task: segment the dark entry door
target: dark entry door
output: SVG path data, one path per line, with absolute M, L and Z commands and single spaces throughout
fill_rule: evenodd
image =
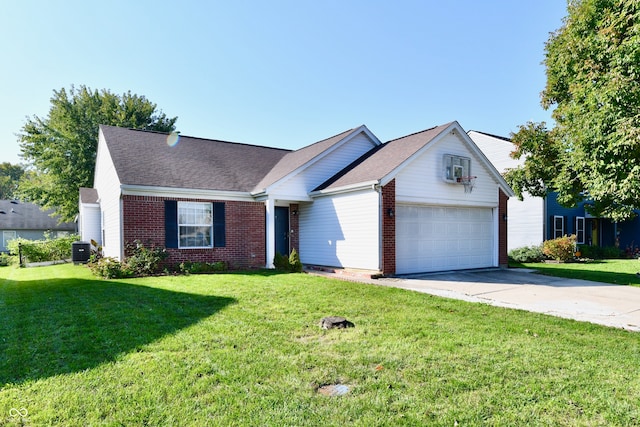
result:
M 285 255 L 289 255 L 289 207 L 275 207 L 275 248 L 276 252 Z

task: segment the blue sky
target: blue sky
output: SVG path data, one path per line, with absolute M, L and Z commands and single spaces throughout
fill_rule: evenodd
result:
M 178 116 L 177 129 L 184 135 L 295 149 L 365 123 L 383 142 L 457 119 L 465 130 L 477 130 L 506 136 L 528 120 L 550 122 L 550 112 L 541 109 L 538 96 L 545 83 L 543 56 L 549 33 L 560 27 L 567 8 L 564 0 L 515 1 L 511 0 L 389 1 L 332 0 L 210 1 L 48 1 L 23 0 L 4 2 L 0 30 L 0 50 L 3 60 L 0 69 L 0 139 L 2 143 L 0 162 L 20 162 L 17 134 L 28 116 L 47 116 L 53 90 L 83 85 L 120 94 L 127 91 L 147 97 L 169 116 Z

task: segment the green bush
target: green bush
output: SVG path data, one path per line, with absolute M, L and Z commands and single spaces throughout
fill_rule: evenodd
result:
M 7 253 L 0 253 L 0 266 L 8 266 L 12 264 L 17 262 L 17 258 L 14 256 L 12 256 Z
M 574 258 L 576 243 L 576 238 L 575 234 L 570 236 L 565 236 L 550 240 L 544 241 L 543 246 L 543 251 L 544 255 L 551 259 L 558 261 L 565 262 Z
M 29 240 L 22 238 L 17 238 L 8 242 L 7 246 L 11 255 L 18 256 L 21 251 L 23 258 L 29 262 L 36 262 L 55 261 L 69 259 L 72 257 L 72 243 L 78 240 L 78 235 L 72 235 L 55 238 L 51 238 L 47 232 L 44 240 Z
M 513 261 L 521 263 L 526 263 L 541 262 L 545 258 L 541 244 L 536 246 L 527 246 L 511 250 L 508 254 L 509 258 Z
M 291 253 L 288 259 L 289 269 L 290 272 L 295 272 L 299 273 L 303 271 L 303 266 L 299 258 L 299 256 L 297 252 L 294 247 L 294 249 L 292 249 Z
M 211 263 L 203 262 L 184 262 L 179 265 L 178 269 L 181 273 L 186 274 L 202 274 L 225 271 L 227 270 L 227 264 L 223 261 L 219 261 Z
M 132 275 L 130 270 L 127 269 L 125 265 L 116 259 L 111 257 L 103 257 L 93 262 L 89 262 L 88 266 L 94 275 L 107 279 L 128 277 Z
M 624 257 L 624 251 L 614 246 L 603 247 L 587 245 L 578 245 L 577 249 L 580 253 L 581 258 L 598 259 L 618 259 Z
M 165 248 L 157 247 L 152 245 L 148 247 L 141 242 L 137 240 L 127 245 L 125 250 L 127 254 L 124 264 L 126 264 L 126 270 L 129 270 L 135 276 L 146 276 L 158 273 L 160 270 L 160 265 L 162 261 L 166 259 L 169 255 Z
M 291 254 L 288 256 L 277 253 L 274 258 L 274 266 L 277 270 L 287 272 L 302 272 L 303 266 L 299 258 L 299 256 L 296 250 L 292 248 Z

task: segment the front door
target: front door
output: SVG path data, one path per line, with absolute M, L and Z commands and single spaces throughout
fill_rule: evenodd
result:
M 289 254 L 289 207 L 275 207 L 275 247 L 276 253 L 288 256 Z

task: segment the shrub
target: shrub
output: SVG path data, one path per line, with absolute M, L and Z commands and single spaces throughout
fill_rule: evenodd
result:
M 294 247 L 294 249 L 292 249 L 291 253 L 288 259 L 289 269 L 290 272 L 295 272 L 299 273 L 303 271 L 303 266 L 299 258 L 299 256 L 297 252 Z
M 184 262 L 180 264 L 178 269 L 181 273 L 186 274 L 199 274 L 226 271 L 228 267 L 224 261 L 218 261 L 213 263 L 199 262 Z
M 545 241 L 543 244 L 543 251 L 544 255 L 551 259 L 563 262 L 569 261 L 574 258 L 576 237 L 575 235 L 571 235 Z
M 132 275 L 130 270 L 127 269 L 125 265 L 116 259 L 111 257 L 103 257 L 93 262 L 88 263 L 88 266 L 94 275 L 107 279 L 128 277 Z
M 278 253 L 277 252 L 274 258 L 274 266 L 277 270 L 287 272 L 302 272 L 303 266 L 299 258 L 297 251 L 294 248 L 289 256 Z
M 128 254 L 124 262 L 126 265 L 126 270 L 129 270 L 135 276 L 146 276 L 158 273 L 160 270 L 160 265 L 162 261 L 166 259 L 169 255 L 165 248 L 156 247 L 152 245 L 148 247 L 141 242 L 137 240 L 126 246 L 126 253 Z
M 72 258 L 72 243 L 78 240 L 79 236 L 75 235 L 53 238 L 46 232 L 44 240 L 29 240 L 22 238 L 17 238 L 8 242 L 7 246 L 11 255 L 18 256 L 22 251 L 22 256 L 29 262 L 57 261 Z
M 274 265 L 275 269 L 282 271 L 288 271 L 289 267 L 289 261 L 288 257 L 278 252 L 277 252 L 274 257 Z
M 578 245 L 577 249 L 581 254 L 581 258 L 598 259 L 615 259 L 623 257 L 623 252 L 618 248 L 614 246 L 603 247 L 587 245 Z
M 0 266 L 8 266 L 16 262 L 16 257 L 12 256 L 7 253 L 0 253 Z
M 509 258 L 513 261 L 523 263 L 541 262 L 544 258 L 544 254 L 543 252 L 542 245 L 535 246 L 527 246 L 511 250 L 508 254 Z

